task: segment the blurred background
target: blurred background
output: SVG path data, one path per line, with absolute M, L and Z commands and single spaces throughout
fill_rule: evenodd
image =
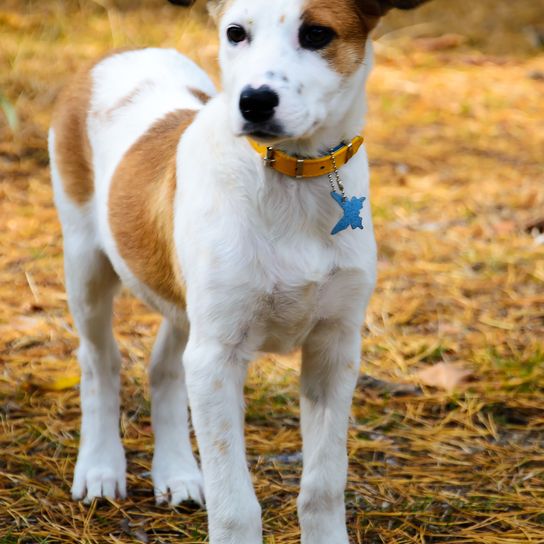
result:
M 368 86 L 369 112 L 365 136 L 372 169 L 372 199 L 379 250 L 379 283 L 369 311 L 349 441 L 350 467 L 347 501 L 352 543 L 462 543 L 511 544 L 544 542 L 544 84 L 544 4 L 537 0 L 435 0 L 413 12 L 391 12 L 376 31 L 376 66 Z M 197 61 L 218 81 L 216 32 L 201 2 L 189 10 L 171 6 L 164 0 L 0 0 L 0 544 L 31 543 L 206 542 L 205 513 L 182 507 L 175 512 L 154 506 L 149 472 L 152 450 L 146 365 L 159 318 L 124 291 L 116 306 L 116 333 L 124 356 L 122 429 L 129 466 L 129 498 L 125 503 L 94 504 L 89 510 L 68 500 L 79 435 L 77 339 L 66 305 L 62 268 L 62 241 L 50 190 L 46 137 L 53 104 L 62 86 L 78 67 L 113 47 L 173 46 Z M 301 470 L 298 425 L 298 354 L 288 357 L 266 357 L 251 369 L 246 391 L 248 456 L 264 513 L 266 543 L 295 544 L 299 539 L 294 502 Z

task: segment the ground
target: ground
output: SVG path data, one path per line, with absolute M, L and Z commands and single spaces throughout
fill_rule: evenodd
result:
M 362 352 L 362 374 L 355 398 L 349 444 L 348 518 L 352 542 L 397 544 L 452 543 L 517 544 L 544 542 L 544 99 L 544 57 L 537 1 L 492 0 L 448 2 L 438 0 L 412 14 L 393 15 L 379 30 L 376 67 L 369 87 L 370 109 L 365 135 L 372 168 L 372 197 L 380 255 L 378 288 L 371 304 Z M 123 503 L 96 503 L 89 507 L 70 501 L 69 490 L 76 456 L 80 413 L 77 388 L 76 335 L 66 307 L 62 268 L 62 241 L 50 190 L 46 137 L 53 101 L 74 69 L 111 47 L 148 44 L 178 47 L 217 76 L 215 31 L 200 6 L 188 14 L 161 1 L 3 0 L 0 9 L 0 434 L 0 543 L 37 543 L 206 542 L 205 513 L 196 509 L 155 507 L 149 473 L 152 450 L 146 365 L 159 318 L 125 292 L 116 305 L 116 332 L 124 357 L 121 426 L 129 464 L 129 499 Z M 298 356 L 265 358 L 253 366 L 247 385 L 247 447 L 257 493 L 263 507 L 266 544 L 294 544 L 300 541 L 294 507 L 300 473 L 298 417 Z M 470 373 L 469 379 L 433 389 L 430 379 L 413 380 L 418 372 L 442 362 Z

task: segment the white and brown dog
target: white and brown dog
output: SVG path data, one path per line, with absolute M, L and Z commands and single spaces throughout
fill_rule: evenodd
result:
M 82 425 L 80 447 L 72 489 L 73 499 L 126 496 L 126 462 L 119 432 L 120 355 L 112 332 L 112 302 L 120 281 L 165 316 L 151 360 L 152 420 L 156 443 L 151 474 L 157 499 L 175 505 L 190 499 L 207 505 L 211 544 L 262 544 L 261 511 L 253 489 L 245 455 L 243 386 L 249 362 L 260 352 L 284 353 L 302 347 L 301 416 L 304 467 L 298 504 L 303 544 L 347 544 L 344 498 L 347 470 L 346 440 L 351 402 L 359 371 L 363 317 L 375 283 L 376 253 L 369 203 L 369 178 L 366 152 L 360 146 L 365 109 L 364 90 L 371 63 L 369 33 L 388 8 L 413 8 L 424 0 L 231 0 L 211 2 L 221 33 L 220 61 L 224 91 L 217 93 L 207 74 L 175 50 L 148 49 L 111 54 L 77 77 L 59 99 L 50 134 L 51 168 L 56 201 L 63 227 L 66 281 L 70 307 L 80 336 Z M 194 457 L 189 438 L 188 404 L 198 440 L 203 476 Z

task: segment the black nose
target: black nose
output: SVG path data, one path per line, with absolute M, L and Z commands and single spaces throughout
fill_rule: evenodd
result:
M 265 122 L 273 117 L 275 108 L 279 105 L 279 96 L 268 86 L 264 85 L 256 89 L 249 86 L 244 89 L 241 94 L 239 106 L 243 117 L 248 121 L 255 123 Z

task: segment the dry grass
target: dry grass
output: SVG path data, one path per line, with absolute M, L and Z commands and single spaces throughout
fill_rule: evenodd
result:
M 363 369 L 375 379 L 363 378 L 356 394 L 350 440 L 348 510 L 353 543 L 421 544 L 430 542 L 503 544 L 544 543 L 544 240 L 542 236 L 544 211 L 544 82 L 544 56 L 532 48 L 521 28 L 538 24 L 538 1 L 479 1 L 454 3 L 438 2 L 414 14 L 395 15 L 382 29 L 382 34 L 407 23 L 426 23 L 383 38 L 370 90 L 370 115 L 366 135 L 373 168 L 373 201 L 380 252 L 380 282 L 370 310 Z M 159 318 L 128 295 L 123 295 L 116 306 L 116 331 L 125 357 L 122 429 L 129 462 L 129 499 L 121 504 L 95 504 L 89 509 L 68 499 L 78 440 L 79 408 L 77 388 L 57 380 L 78 374 L 73 351 L 77 345 L 63 290 L 61 238 L 49 187 L 45 138 L 52 103 L 62 84 L 77 65 L 114 45 L 175 45 L 215 73 L 215 36 L 200 8 L 190 18 L 157 0 L 145 2 L 71 1 L 3 0 L 0 9 L 0 108 L 14 105 L 20 126 L 12 133 L 0 111 L 0 438 L 0 543 L 34 543 L 205 542 L 205 513 L 181 508 L 176 511 L 154 507 L 149 472 L 152 451 L 146 364 Z M 300 474 L 296 358 L 266 358 L 253 368 L 247 387 L 247 442 L 268 543 L 295 544 L 298 538 L 294 503 Z M 391 385 L 407 381 L 413 372 L 438 361 L 462 362 L 473 371 L 473 381 L 452 393 Z M 467 35 L 450 40 L 451 49 L 431 38 L 451 31 Z

